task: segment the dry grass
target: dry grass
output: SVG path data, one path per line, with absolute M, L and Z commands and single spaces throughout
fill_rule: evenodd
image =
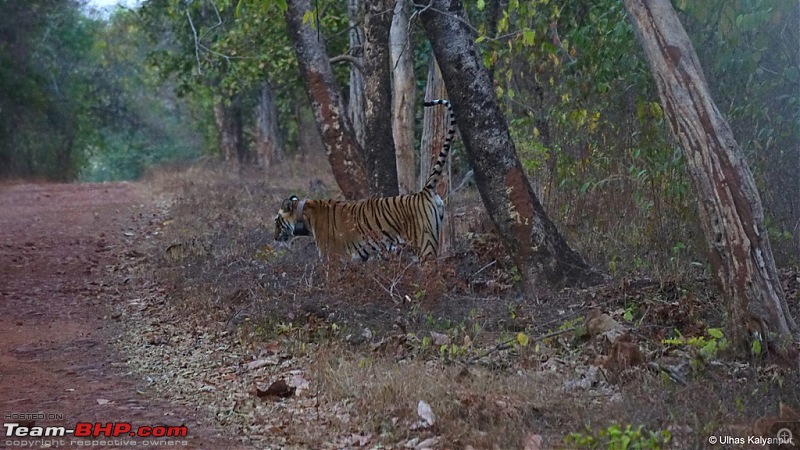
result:
M 141 358 L 159 361 L 152 369 L 171 382 L 163 391 L 176 390 L 174 383 L 195 383 L 183 388 L 180 401 L 209 404 L 219 422 L 258 446 L 289 448 L 354 448 L 357 436 L 390 449 L 438 435 L 441 448 L 518 448 L 529 433 L 542 434 L 554 448 L 571 432 L 597 431 L 615 423 L 641 425 L 651 430 L 671 429 L 674 448 L 689 448 L 726 423 L 749 422 L 775 409 L 778 400 L 800 405 L 797 373 L 774 367 L 765 369 L 720 359 L 713 365 L 699 365 L 682 386 L 642 366 L 612 372 L 594 364 L 608 350 L 581 334 L 582 318 L 597 307 L 628 327 L 648 363 L 672 352 L 661 343 L 677 329 L 687 336 L 698 336 L 722 321 L 713 290 L 702 278 L 677 276 L 617 282 L 590 290 L 545 291 L 533 300 L 515 292 L 511 264 L 488 229 L 476 194 L 466 189 L 451 202 L 455 234 L 448 254 L 434 263 L 420 265 L 404 257 L 353 264 L 327 264 L 320 262 L 312 240 L 298 237 L 289 248 L 275 246 L 272 236 L 274 214 L 281 200 L 292 194 L 323 197 L 332 193 L 311 194 L 308 179 L 318 179 L 331 188 L 334 184 L 323 168 L 291 163 L 265 173 L 232 174 L 211 164 L 150 174 L 150 182 L 168 202 L 163 216 L 151 222 L 157 237 L 141 244 L 148 255 L 146 285 L 158 285 L 163 291 L 158 308 L 167 318 L 174 352 L 196 353 L 198 335 L 210 346 L 225 346 L 225 353 L 198 360 L 188 381 L 174 375 L 186 366 L 186 360 L 164 361 L 164 355 L 141 343 L 143 331 L 131 332 L 140 343 L 129 348 Z M 253 384 L 300 375 L 311 384 L 302 396 L 272 404 L 248 394 Z M 419 400 L 427 402 L 438 417 L 433 427 L 414 429 Z M 248 363 L 272 353 L 277 345 L 282 363 L 254 370 L 246 369 Z M 216 387 L 199 399 L 189 400 L 191 389 L 203 389 L 203 382 Z M 528 346 L 497 344 L 512 341 L 520 331 L 532 339 Z M 537 339 L 552 332 L 574 326 L 579 330 Z M 450 342 L 444 349 L 432 340 L 444 334 Z M 634 314 L 630 323 L 622 319 L 625 310 Z M 153 333 L 164 333 L 165 326 L 156 324 Z M 624 239 L 621 232 L 605 239 Z M 157 319 L 143 315 L 140 323 Z
M 424 437 L 444 432 L 453 445 L 470 445 L 485 448 L 497 445 L 503 448 L 515 448 L 531 430 L 541 429 L 542 411 L 550 410 L 561 399 L 551 387 L 560 381 L 558 375 L 546 372 L 522 372 L 518 374 L 477 369 L 470 370 L 454 365 L 446 365 L 436 361 L 409 360 L 399 363 L 392 358 L 365 358 L 358 354 L 339 354 L 319 361 L 315 372 L 323 398 L 333 401 L 346 398 L 363 411 L 372 411 L 364 425 L 376 433 L 392 436 L 396 440 L 411 439 L 416 434 L 408 425 L 418 420 L 417 407 L 420 400 L 427 402 L 436 415 L 435 429 L 427 431 Z

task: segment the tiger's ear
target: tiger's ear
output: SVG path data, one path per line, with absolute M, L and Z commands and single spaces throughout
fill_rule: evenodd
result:
M 287 213 L 289 213 L 293 212 L 296 208 L 298 201 L 299 203 L 299 198 L 295 195 L 291 195 L 288 199 L 284 201 L 281 207 L 281 209 Z

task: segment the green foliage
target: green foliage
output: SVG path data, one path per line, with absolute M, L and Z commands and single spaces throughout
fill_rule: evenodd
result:
M 91 77 L 84 63 L 98 24 L 82 15 L 75 1 L 49 2 L 40 0 L 28 2 L 0 2 L 0 176 L 42 176 L 58 179 L 71 179 L 82 162 L 81 156 L 76 150 L 76 146 L 89 126 L 85 117 L 90 104 L 86 96 L 91 90 Z
M 148 31 L 153 48 L 147 61 L 165 83 L 176 82 L 175 92 L 198 103 L 234 105 L 243 112 L 253 111 L 262 81 L 268 80 L 275 94 L 282 137 L 290 146 L 296 142 L 298 117 L 306 97 L 301 85 L 296 59 L 284 17 L 287 6 L 285 1 L 266 2 L 255 0 L 219 0 L 215 2 L 186 2 L 178 0 L 147 0 L 140 6 L 138 17 L 142 28 Z M 320 21 L 319 27 L 320 33 L 330 33 L 333 37 L 328 39 L 331 54 L 345 53 L 347 20 L 344 4 L 334 2 L 325 6 L 325 13 L 318 16 L 314 11 L 308 16 Z M 343 66 L 337 73 L 344 78 L 347 73 Z
M 681 19 L 694 43 L 716 102 L 726 115 L 735 136 L 754 172 L 766 212 L 771 243 L 778 263 L 796 263 L 800 248 L 800 238 L 795 231 L 800 211 L 800 179 L 797 175 L 800 165 L 800 69 L 797 58 L 800 35 L 800 13 L 795 2 L 787 0 L 736 0 L 728 2 L 678 2 L 677 6 L 682 12 Z
M 177 98 L 170 90 L 161 88 L 161 83 L 155 72 L 145 64 L 147 56 L 147 36 L 138 24 L 134 14 L 127 11 L 117 11 L 99 32 L 93 50 L 96 80 L 93 94 L 97 116 L 95 121 L 96 131 L 85 146 L 87 162 L 80 175 L 81 179 L 91 181 L 137 179 L 146 168 L 168 161 L 192 159 L 200 155 L 204 145 L 202 135 L 202 115 L 191 114 L 191 106 L 186 100 Z
M 625 308 L 625 309 L 622 316 L 625 321 L 629 322 L 633 321 L 635 310 L 635 306 L 629 306 Z
M 671 433 L 665 429 L 656 432 L 644 430 L 643 425 L 635 428 L 628 424 L 625 428 L 615 424 L 595 433 L 587 424 L 585 433 L 573 432 L 565 438 L 565 444 L 571 448 L 590 449 L 626 450 L 641 449 L 660 449 L 671 440 Z
M 62 180 L 80 179 L 98 181 L 137 178 L 145 168 L 155 163 L 195 157 L 202 148 L 192 125 L 198 122 L 188 114 L 188 106 L 167 92 L 160 92 L 156 79 L 143 64 L 147 48 L 143 33 L 135 25 L 131 11 L 119 10 L 106 20 L 88 15 L 77 2 L 0 2 L 0 33 L 6 33 L 5 42 L 13 42 L 12 46 L 0 46 L 0 130 L 0 176 L 41 176 Z
M 651 76 L 621 2 L 614 0 L 604 0 L 599 2 L 554 5 L 547 1 L 509 2 L 493 28 L 488 12 L 477 12 L 486 21 L 477 27 L 481 33 L 495 32 L 481 39 L 485 62 L 494 70 L 497 93 L 504 102 L 512 134 L 523 164 L 536 184 L 551 216 L 559 222 L 561 230 L 591 259 L 606 261 L 611 272 L 658 269 L 672 254 L 667 242 L 680 240 L 679 233 L 693 219 L 689 182 L 684 170 L 682 154 L 674 148 L 665 132 L 663 113 L 658 103 Z M 686 251 L 664 269 L 688 266 L 693 251 Z M 694 251 L 695 242 L 686 244 Z
M 670 137 L 652 77 L 621 1 L 571 2 L 555 5 L 546 0 L 477 4 L 469 17 L 477 18 L 478 42 L 485 64 L 494 72 L 495 90 L 505 107 L 512 135 L 523 165 L 538 187 L 542 201 L 563 232 L 591 260 L 602 262 L 611 273 L 645 271 L 664 277 L 679 277 L 690 271 L 705 254 L 698 230 L 694 202 L 682 152 Z M 783 261 L 790 261 L 800 247 L 800 237 L 791 231 L 800 211 L 798 166 L 800 133 L 800 70 L 797 65 L 798 13 L 792 2 L 777 0 L 744 0 L 733 2 L 677 2 L 705 69 L 717 103 L 724 110 L 757 175 L 767 209 L 771 242 L 782 246 Z
M 718 352 L 726 349 L 729 345 L 728 339 L 724 337 L 724 333 L 718 328 L 708 328 L 707 333 L 708 337 L 702 336 L 698 336 L 684 337 L 678 330 L 674 330 L 676 336 L 662 340 L 663 344 L 672 346 L 685 347 L 696 349 L 703 360 L 711 359 L 717 356 Z

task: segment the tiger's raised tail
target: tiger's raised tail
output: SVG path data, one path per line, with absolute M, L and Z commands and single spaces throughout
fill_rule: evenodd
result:
M 425 185 L 424 190 L 435 190 L 439 181 L 453 141 L 456 129 L 455 116 L 451 104 L 448 100 L 438 99 L 424 102 L 424 107 L 430 107 L 441 104 L 446 106 L 449 119 L 449 130 L 445 142 L 427 179 Z

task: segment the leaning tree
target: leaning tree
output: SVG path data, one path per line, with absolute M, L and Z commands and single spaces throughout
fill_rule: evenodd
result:
M 491 219 L 530 288 L 540 280 L 555 286 L 595 284 L 603 280 L 604 276 L 585 263 L 579 254 L 570 247 L 546 214 L 522 168 L 504 116 L 495 95 L 490 75 L 475 44 L 476 36 L 468 22 L 462 0 L 432 0 L 418 12 L 440 67 L 446 87 L 453 105 L 468 159 L 474 171 L 477 187 Z
M 314 21 L 305 21 L 306 14 L 313 10 L 309 0 L 291 0 L 287 2 L 286 19 L 294 46 L 304 86 L 310 98 L 313 112 L 336 180 L 344 196 L 349 199 L 357 199 L 366 197 L 368 193 L 367 173 L 364 167 L 362 156 L 363 152 L 357 140 L 352 123 L 348 118 L 339 83 L 335 79 L 328 55 L 324 37 L 312 26 Z
M 761 352 L 763 343 L 777 343 L 781 352 L 786 350 L 785 344 L 799 340 L 798 329 L 790 314 L 781 285 L 769 242 L 761 200 L 752 174 L 727 122 L 713 101 L 697 55 L 669 0 L 624 0 L 651 68 L 670 127 L 686 155 L 687 167 L 696 196 L 700 221 L 707 242 L 713 274 L 722 291 L 728 314 L 732 340 L 740 349 Z

